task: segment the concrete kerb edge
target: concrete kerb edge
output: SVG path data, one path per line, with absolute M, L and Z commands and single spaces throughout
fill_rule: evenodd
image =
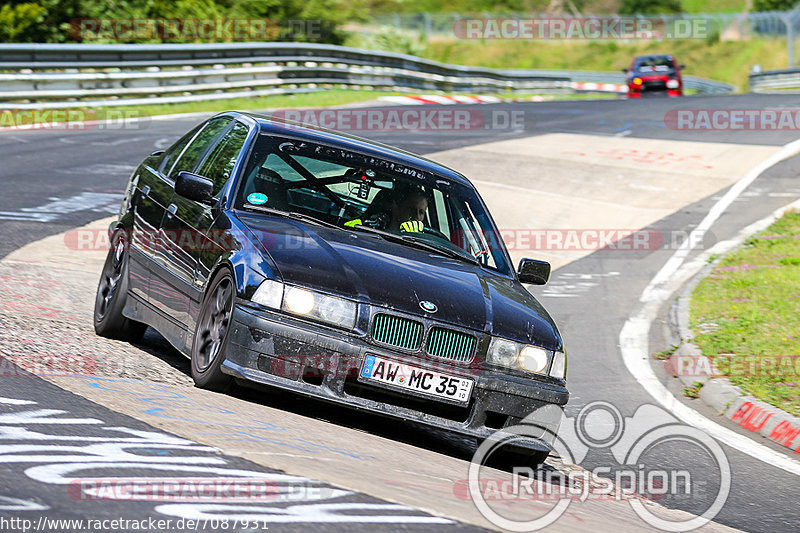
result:
M 708 376 L 687 376 L 678 374 L 678 378 L 684 386 L 691 387 L 697 382 L 703 383 L 699 393 L 699 398 L 716 412 L 750 431 L 800 453 L 800 418 L 749 395 L 731 383 L 729 379 L 721 377 L 712 378 Z M 676 352 L 681 355 L 703 358 L 709 363 L 705 368 L 711 368 L 710 359 L 703 355 L 701 349 L 692 342 L 694 335 L 690 327 L 690 298 L 695 288 L 713 269 L 721 259 L 722 255 L 706 265 L 685 284 L 668 314 L 668 325 L 680 341 Z M 778 210 L 764 220 L 766 226 L 787 212 L 798 208 L 798 201 Z M 734 238 L 738 244 L 729 253 L 741 247 L 745 239 L 761 231 L 760 229 L 749 233 L 741 233 Z

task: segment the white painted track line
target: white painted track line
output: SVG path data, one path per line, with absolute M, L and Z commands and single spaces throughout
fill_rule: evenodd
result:
M 796 475 L 800 475 L 800 462 L 725 427 L 711 420 L 680 401 L 658 379 L 649 363 L 649 330 L 661 307 L 677 289 L 704 266 L 708 257 L 732 249 L 751 233 L 766 227 L 788 209 L 800 207 L 800 200 L 777 211 L 742 230 L 736 238 L 718 243 L 689 262 L 684 262 L 691 250 L 688 245 L 676 251 L 651 281 L 641 295 L 639 309 L 626 321 L 619 335 L 622 358 L 628 370 L 644 389 L 661 405 L 682 421 L 703 431 L 723 443 L 757 459 Z M 785 159 L 800 153 L 800 139 L 787 144 L 779 151 L 763 161 L 732 186 L 717 202 L 685 242 L 690 243 L 707 231 L 756 178 L 772 166 Z

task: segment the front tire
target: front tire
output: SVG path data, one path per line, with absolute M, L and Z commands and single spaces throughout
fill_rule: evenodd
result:
M 95 332 L 101 336 L 114 339 L 135 342 L 141 339 L 147 327 L 145 324 L 134 321 L 123 315 L 128 293 L 128 272 L 129 244 L 123 230 L 114 234 L 112 241 L 112 246 L 105 261 L 97 290 L 93 320 Z
M 202 303 L 192 346 L 191 359 L 191 374 L 196 386 L 200 388 L 222 392 L 226 392 L 232 388 L 233 378 L 221 372 L 221 366 L 224 359 L 223 351 L 229 330 L 233 311 L 235 287 L 233 277 L 228 269 L 222 269 L 215 275 L 210 284 Z

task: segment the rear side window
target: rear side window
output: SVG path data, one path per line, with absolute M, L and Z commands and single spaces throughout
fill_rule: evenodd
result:
M 192 140 L 185 148 L 172 168 L 169 172 L 169 177 L 174 180 L 180 171 L 192 171 L 206 151 L 211 145 L 217 137 L 230 123 L 231 118 L 217 118 L 209 121 Z
M 208 178 L 214 182 L 214 195 L 218 193 L 229 178 L 249 133 L 249 128 L 240 122 L 236 121 L 228 132 L 222 137 L 218 143 L 207 157 L 198 171 L 199 174 Z

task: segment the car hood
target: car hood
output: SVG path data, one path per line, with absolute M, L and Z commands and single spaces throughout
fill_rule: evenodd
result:
M 287 219 L 238 213 L 238 217 L 252 233 L 252 238 L 260 244 L 279 272 L 285 282 L 336 294 L 370 304 L 516 340 L 536 344 L 551 349 L 561 349 L 561 338 L 552 319 L 539 302 L 516 281 L 468 263 L 398 243 L 388 241 L 377 235 L 323 227 Z M 420 301 L 433 302 L 439 309 L 431 315 L 420 308 Z

